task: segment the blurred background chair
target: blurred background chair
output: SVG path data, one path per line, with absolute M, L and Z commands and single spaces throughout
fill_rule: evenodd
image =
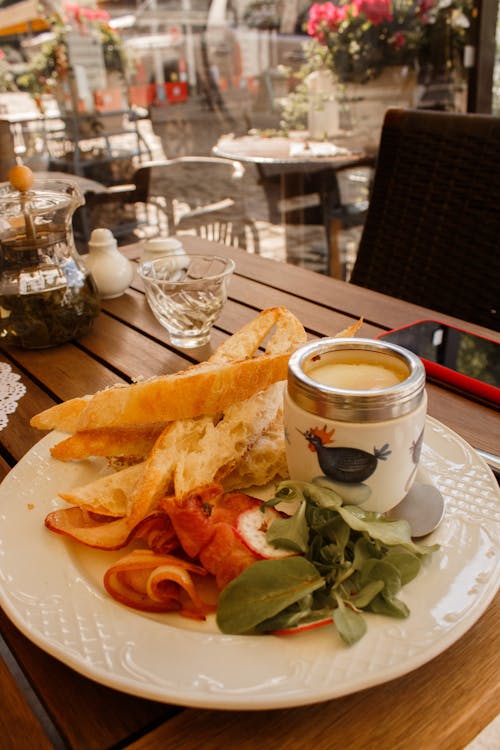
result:
M 500 288 L 500 118 L 481 115 L 389 109 L 385 116 L 367 217 L 350 282 L 497 330 L 499 326 Z
M 337 278 L 347 279 L 351 273 L 353 252 L 347 247 L 350 242 L 357 249 L 360 235 L 368 213 L 369 197 L 375 161 L 373 157 L 367 156 L 354 167 L 350 165 L 336 169 L 332 179 L 331 173 L 324 177 L 320 190 L 320 194 L 327 240 L 327 274 Z
M 195 233 L 206 238 L 259 252 L 259 240 L 256 226 L 247 214 L 241 181 L 245 171 L 242 163 L 216 157 L 196 156 L 184 156 L 173 159 L 146 162 L 139 166 L 134 175 L 132 184 L 113 186 L 107 189 L 105 193 L 86 193 L 86 209 L 89 232 L 96 226 L 104 226 L 112 230 L 118 239 L 140 229 L 149 234 L 170 234 L 184 232 Z M 123 220 L 116 221 L 120 214 Z

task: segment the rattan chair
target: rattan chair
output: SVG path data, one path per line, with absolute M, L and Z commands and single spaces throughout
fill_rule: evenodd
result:
M 500 118 L 482 115 L 402 110 L 388 110 L 385 117 L 367 217 L 350 282 L 472 322 L 498 330 L 500 314 Z

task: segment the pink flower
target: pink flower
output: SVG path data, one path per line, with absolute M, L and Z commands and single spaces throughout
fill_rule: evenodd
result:
M 389 41 L 391 45 L 393 45 L 397 50 L 402 48 L 407 44 L 407 40 L 405 32 L 398 30 L 392 36 Z
M 367 19 L 374 25 L 380 24 L 384 21 L 391 21 L 393 20 L 391 0 L 361 0 L 358 5 L 360 12 L 364 14 Z
M 73 16 L 78 23 L 82 19 L 86 19 L 92 21 L 101 21 L 105 22 L 109 21 L 110 16 L 108 12 L 100 9 L 82 8 L 77 4 L 69 2 L 65 2 L 64 5 L 65 10 L 68 16 Z
M 308 35 L 316 37 L 323 44 L 325 40 L 325 33 L 337 31 L 340 25 L 347 15 L 347 6 L 339 7 L 330 2 L 324 3 L 315 3 L 310 7 L 307 31 Z
M 433 9 L 436 3 L 436 0 L 420 0 L 419 6 L 417 12 L 420 16 L 423 23 L 429 23 L 429 11 Z
M 350 18 L 354 18 L 358 16 L 360 12 L 360 5 L 362 4 L 363 0 L 353 0 L 349 6 L 345 6 L 348 10 L 348 14 Z

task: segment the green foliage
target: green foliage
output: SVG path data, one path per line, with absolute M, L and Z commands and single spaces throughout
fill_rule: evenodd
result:
M 366 623 L 362 615 L 363 611 L 399 618 L 409 616 L 408 606 L 397 597 L 403 586 L 415 578 L 420 571 L 422 558 L 436 550 L 438 545 L 426 546 L 412 542 L 409 525 L 403 521 L 393 521 L 380 514 L 364 511 L 356 506 L 344 506 L 336 492 L 313 483 L 287 481 L 280 484 L 274 498 L 263 504 L 263 508 L 285 502 L 296 503 L 295 512 L 287 519 L 273 521 L 267 533 L 268 540 L 276 546 L 302 553 L 296 556 L 258 562 L 248 568 L 222 592 L 217 609 L 217 622 L 223 633 L 263 633 L 301 626 L 332 617 L 334 625 L 342 640 L 350 646 L 366 633 Z
M 50 24 L 55 37 L 44 43 L 39 52 L 29 65 L 26 71 L 17 76 L 14 80 L 11 90 L 26 91 L 33 97 L 40 107 L 43 94 L 52 94 L 68 76 L 69 68 L 68 49 L 66 39 L 66 27 L 62 19 L 58 16 L 53 16 L 50 20 Z M 105 67 L 108 72 L 118 72 L 123 74 L 127 70 L 128 62 L 120 36 L 108 25 L 97 19 L 90 24 L 100 32 Z

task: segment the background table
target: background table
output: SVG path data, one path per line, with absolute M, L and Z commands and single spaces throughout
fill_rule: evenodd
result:
M 291 234 L 291 228 L 307 224 L 320 224 L 324 225 L 327 250 L 327 270 L 330 275 L 341 279 L 341 266 L 337 233 L 348 221 L 350 226 L 360 224 L 364 221 L 365 206 L 351 205 L 348 209 L 343 203 L 339 179 L 340 173 L 364 167 L 372 168 L 375 162 L 375 155 L 358 146 L 354 138 L 343 132 L 335 142 L 311 141 L 303 131 L 288 136 L 251 134 L 242 136 L 225 135 L 220 138 L 213 150 L 214 155 L 255 165 L 268 202 L 270 218 L 273 223 L 282 223 L 285 228 L 285 242 L 290 246 L 290 239 L 296 240 L 296 230 Z
M 283 750 L 349 748 L 356 750 L 381 747 L 390 750 L 461 750 L 493 719 L 499 708 L 500 638 L 498 625 L 500 613 L 498 596 L 476 624 L 450 648 L 417 670 L 379 686 L 321 704 L 285 710 L 246 712 L 185 709 L 126 695 L 86 679 L 36 647 L 0 613 L 1 648 L 0 673 L 0 746 L 5 750 L 68 748 L 75 750 L 101 750 L 121 747 L 136 750 L 210 750 L 269 748 Z M 56 402 L 142 376 L 178 370 L 209 352 L 183 353 L 167 345 L 167 335 L 148 310 L 139 282 L 121 297 L 103 302 L 103 310 L 90 333 L 77 342 L 44 351 L 4 350 L 1 358 L 17 372 L 28 389 L 0 436 L 0 469 L 3 476 L 40 438 L 40 433 L 29 427 L 29 417 Z M 183 238 L 186 247 L 228 254 L 236 259 L 236 272 L 230 286 L 230 298 L 213 332 L 211 349 L 266 307 L 283 304 L 300 318 L 311 336 L 332 335 L 363 315 L 365 320 L 360 334 L 368 337 L 427 315 L 429 311 L 315 273 L 194 238 Z M 500 443 L 498 412 L 429 382 L 429 413 L 463 436 L 471 445 L 495 453 Z M 139 246 L 126 250 L 132 259 L 139 257 Z M 30 556 L 20 539 L 20 556 Z

